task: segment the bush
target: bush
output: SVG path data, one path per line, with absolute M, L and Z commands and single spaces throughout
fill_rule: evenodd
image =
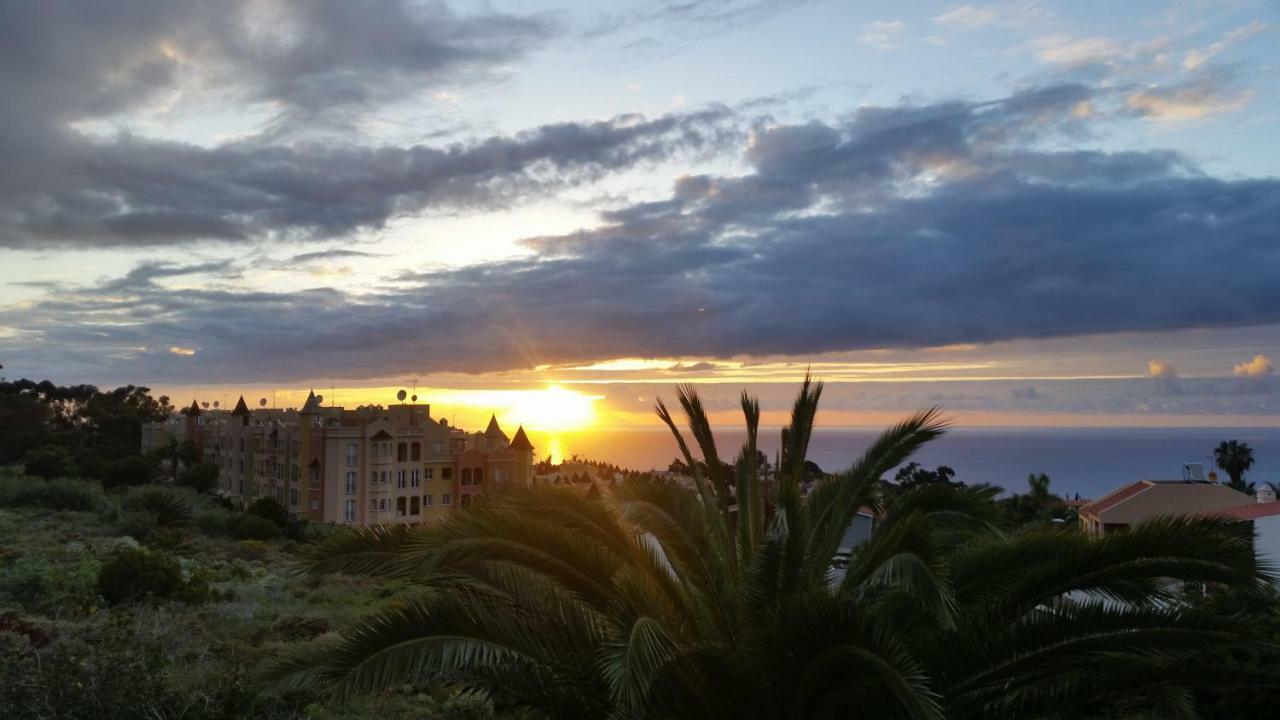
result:
M 143 549 L 136 549 L 120 553 L 102 567 L 98 576 L 98 591 L 111 605 L 144 599 L 167 599 L 175 596 L 184 588 L 180 563 L 170 557 Z
M 186 494 L 178 490 L 162 486 L 144 486 L 130 491 L 123 503 L 125 510 L 133 512 L 147 512 L 154 516 L 157 525 L 164 527 L 181 527 L 190 525 L 194 520 L 195 515 L 193 503 Z
M 75 476 L 79 473 L 70 453 L 64 447 L 49 445 L 40 447 L 31 449 L 23 457 L 23 467 L 26 474 L 48 480 L 59 477 Z
M 184 469 L 177 478 L 177 484 L 200 493 L 206 493 L 211 492 L 217 488 L 220 469 L 218 465 L 211 463 L 197 463 Z
M 216 536 L 226 533 L 228 524 L 228 517 L 226 513 L 222 512 L 205 512 L 198 515 L 195 519 L 195 525 L 202 532 L 207 535 Z
M 62 613 L 84 610 L 96 604 L 97 598 L 95 584 L 99 565 L 91 555 L 77 553 L 69 556 L 59 553 L 56 559 L 34 554 L 25 554 L 19 557 L 0 573 L 0 605 L 12 603 L 31 611 L 46 611 Z
M 149 483 L 154 478 L 156 470 L 151 461 L 139 455 L 132 455 L 107 464 L 102 477 L 102 483 L 105 488 L 110 489 L 120 487 L 142 485 Z
M 101 500 L 101 493 L 95 486 L 80 481 L 64 479 L 46 481 L 31 477 L 0 477 L 0 505 L 13 507 L 32 506 L 60 510 L 91 511 L 99 507 Z
M 148 512 L 127 512 L 120 515 L 118 523 L 118 528 L 121 533 L 136 540 L 144 541 L 157 529 L 157 521 L 154 515 Z
M 260 497 L 247 507 L 245 512 L 262 517 L 270 521 L 280 529 L 288 528 L 291 522 L 288 511 L 276 501 L 269 497 Z
M 276 524 L 256 514 L 244 513 L 234 518 L 227 523 L 227 532 L 233 538 L 245 540 L 267 540 L 276 538 L 279 534 L 279 530 Z

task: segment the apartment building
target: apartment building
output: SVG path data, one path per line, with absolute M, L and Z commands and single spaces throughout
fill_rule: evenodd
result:
M 312 391 L 301 410 L 249 409 L 242 396 L 231 412 L 203 410 L 194 400 L 179 419 L 144 429 L 144 451 L 167 437 L 194 442 L 206 461 L 220 467 L 219 488 L 223 495 L 246 504 L 260 497 L 272 497 L 296 517 L 341 524 L 424 523 L 441 520 L 455 509 L 469 505 L 476 497 L 501 487 L 530 484 L 534 449 L 522 427 L 509 439 L 493 416 L 484 432 L 467 432 L 431 417 L 429 404 L 405 403 L 388 406 L 362 406 L 353 410 L 324 404 Z

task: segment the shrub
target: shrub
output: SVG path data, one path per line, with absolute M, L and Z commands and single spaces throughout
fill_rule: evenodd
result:
M 109 603 L 116 604 L 145 599 L 168 599 L 178 594 L 183 588 L 182 570 L 178 562 L 170 557 L 143 549 L 121 552 L 102 567 L 98 576 L 98 591 Z
M 205 512 L 198 515 L 195 519 L 195 525 L 202 532 L 208 535 L 214 536 L 223 534 L 227 531 L 228 517 L 226 513 L 222 512 Z
M 227 532 L 233 538 L 245 540 L 267 540 L 276 538 L 279 534 L 279 529 L 273 522 L 255 514 L 244 513 L 235 517 L 227 523 Z
M 276 501 L 269 497 L 260 497 L 247 507 L 245 512 L 262 517 L 272 522 L 279 528 L 287 528 L 291 522 L 288 511 Z
M 267 553 L 268 547 L 264 541 L 251 539 L 240 541 L 235 556 L 245 560 L 261 560 Z
M 178 485 L 190 488 L 200 493 L 207 493 L 216 489 L 220 470 L 218 465 L 211 463 L 197 463 L 184 469 L 177 478 Z
M 23 468 L 27 475 L 38 477 L 48 480 L 58 477 L 74 476 L 78 474 L 78 470 L 70 453 L 64 447 L 50 445 L 30 449 L 23 457 Z
M 147 539 L 157 527 L 157 522 L 155 516 L 148 512 L 126 512 L 119 515 L 118 528 L 121 533 L 140 541 Z
M 19 557 L 0 573 L 0 604 L 13 603 L 31 611 L 54 611 L 63 613 L 86 609 L 96 604 L 97 594 L 95 586 L 99 563 L 91 556 L 86 554 L 61 555 L 53 558 L 28 553 Z
M 441 716 L 443 720 L 488 720 L 495 717 L 495 710 L 492 702 L 484 693 L 461 693 L 445 701 L 441 707 Z
M 102 501 L 101 492 L 96 486 L 82 481 L 65 479 L 47 481 L 40 494 L 39 504 L 44 507 L 57 510 L 92 511 L 98 508 Z
M 124 509 L 134 512 L 146 512 L 152 514 L 155 518 L 157 525 L 164 527 L 178 527 L 190 525 L 195 517 L 193 502 L 186 494 L 178 490 L 162 486 L 144 486 L 130 491 L 123 503 Z
M 10 477 L 0 478 L 0 505 L 15 507 L 27 506 L 42 507 L 57 510 L 89 511 L 99 507 L 101 500 L 100 492 L 96 487 L 80 481 L 64 479 L 46 481 L 31 477 Z
M 103 472 L 102 481 L 103 486 L 108 489 L 119 487 L 141 485 L 149 483 L 155 475 L 155 466 L 147 459 L 139 455 L 134 455 L 119 459 L 108 464 Z

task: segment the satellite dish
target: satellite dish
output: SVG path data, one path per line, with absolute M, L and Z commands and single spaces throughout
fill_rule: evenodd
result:
M 323 403 L 324 399 L 324 395 L 318 395 L 317 394 L 316 399 L 318 403 Z
M 411 401 L 416 403 L 418 399 L 418 397 L 416 394 L 411 396 Z
M 401 401 L 405 400 L 407 396 L 407 392 L 402 389 L 397 392 L 397 399 Z
M 215 409 L 219 408 L 220 404 L 219 401 L 215 401 L 213 402 L 213 406 Z
M 262 407 L 266 407 L 267 403 L 268 402 L 266 398 L 261 398 L 259 401 L 259 406 Z
M 210 408 L 210 403 L 207 401 L 201 402 L 201 406 L 206 409 Z

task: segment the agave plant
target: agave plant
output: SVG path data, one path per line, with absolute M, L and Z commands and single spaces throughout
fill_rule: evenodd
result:
M 319 546 L 305 564 L 311 574 L 350 573 L 411 580 L 417 590 L 337 636 L 298 648 L 269 664 L 265 675 L 276 689 L 323 688 L 339 696 L 424 679 L 456 682 L 554 718 L 647 718 L 968 717 L 1062 717 L 1102 697 L 1183 709 L 1193 687 L 1221 679 L 1202 663 L 1227 644 L 1250 642 L 1241 630 L 1222 621 L 1189 620 L 1172 608 L 1168 578 L 1251 587 L 1262 577 L 1246 535 L 1229 525 L 1209 519 L 1164 520 L 1103 541 L 1061 532 L 1006 536 L 996 528 L 992 488 L 928 487 L 902 495 L 889 509 L 879 506 L 879 478 L 947 429 L 936 409 L 920 413 L 886 430 L 848 469 L 806 487 L 804 462 L 823 385 L 805 380 L 784 431 L 780 468 L 767 482 L 756 465 L 760 405 L 743 393 L 747 440 L 732 466 L 723 465 L 705 409 L 692 387 L 678 389 L 701 465 L 664 404 L 656 408 L 694 474 L 692 488 L 648 477 L 623 483 L 608 503 L 545 485 L 492 497 L 436 527 L 380 526 L 344 531 Z M 842 578 L 832 573 L 832 559 L 860 506 L 882 513 L 869 540 L 854 550 Z

